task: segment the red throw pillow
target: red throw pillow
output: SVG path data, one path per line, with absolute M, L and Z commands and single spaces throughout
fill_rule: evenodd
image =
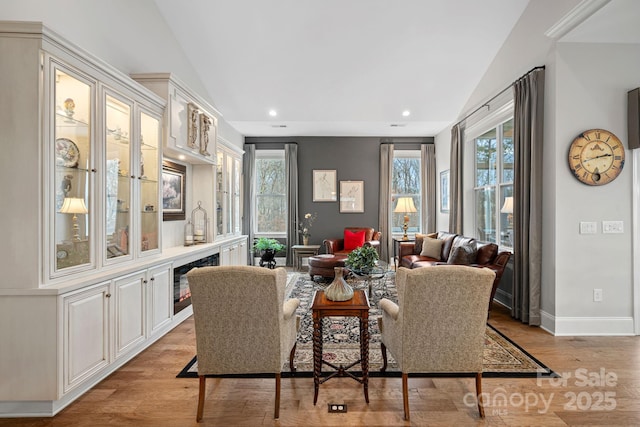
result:
M 357 248 L 363 246 L 365 239 L 365 230 L 353 232 L 349 230 L 344 230 L 344 250 L 352 250 Z

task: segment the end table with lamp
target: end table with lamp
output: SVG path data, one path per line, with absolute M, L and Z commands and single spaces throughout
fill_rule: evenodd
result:
M 408 214 L 417 212 L 414 202 L 412 197 L 399 197 L 395 208 L 393 212 L 396 213 L 405 213 L 404 217 L 403 230 L 404 233 L 402 239 L 407 242 L 408 239 L 407 231 L 408 229 L 409 216 Z

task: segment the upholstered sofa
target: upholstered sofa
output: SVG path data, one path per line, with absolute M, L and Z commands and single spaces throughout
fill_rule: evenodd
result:
M 494 297 L 505 268 L 512 253 L 505 251 L 499 252 L 499 248 L 495 243 L 481 242 L 474 238 L 446 232 L 438 232 L 430 234 L 416 234 L 415 242 L 400 242 L 399 248 L 398 265 L 412 269 L 447 264 L 469 265 L 476 267 L 486 267 L 494 271 L 496 275 L 491 292 L 491 302 Z
M 354 249 L 365 244 L 373 246 L 377 249 L 379 246 L 380 232 L 368 227 L 345 227 L 343 237 L 326 239 L 323 242 L 326 254 L 331 254 L 346 257 Z

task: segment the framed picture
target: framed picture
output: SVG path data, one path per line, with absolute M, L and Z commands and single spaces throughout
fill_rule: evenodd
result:
M 364 181 L 340 181 L 340 213 L 364 213 Z
M 313 202 L 333 202 L 337 201 L 337 174 L 336 170 L 313 170 Z
M 450 174 L 450 170 L 440 172 L 440 212 L 444 213 L 448 213 L 450 208 L 450 187 L 449 182 Z
M 181 220 L 185 220 L 185 202 L 186 166 L 163 160 L 162 169 L 162 195 L 163 221 Z

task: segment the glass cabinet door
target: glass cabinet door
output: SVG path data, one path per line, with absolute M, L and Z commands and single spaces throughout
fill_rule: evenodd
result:
M 233 231 L 233 190 L 232 186 L 233 180 L 233 163 L 231 159 L 226 155 L 225 164 L 225 171 L 226 169 L 225 178 L 225 232 L 230 235 Z
M 241 187 L 241 163 L 239 159 L 234 159 L 233 199 L 233 214 L 234 218 L 233 222 L 234 226 L 233 230 L 234 234 L 240 234 L 241 224 L 240 225 L 241 213 L 240 189 Z
M 216 226 L 216 236 L 221 236 L 224 234 L 223 225 L 223 216 L 224 194 L 223 170 L 224 162 L 224 155 L 221 151 L 217 151 L 216 176 L 216 188 L 215 194 L 216 212 L 215 216 Z
M 130 255 L 131 237 L 130 239 L 132 211 L 132 180 L 136 175 L 138 171 L 132 163 L 131 148 L 131 130 L 132 106 L 125 102 L 110 95 L 106 95 L 105 106 L 105 195 L 105 253 L 106 259 L 113 259 Z
M 159 178 L 159 145 L 161 134 L 160 119 L 143 112 L 140 115 L 140 151 L 139 155 L 140 209 L 140 249 L 142 253 L 159 248 Z
M 55 245 L 55 260 L 53 273 L 69 268 L 84 265 L 90 265 L 94 260 L 92 249 L 93 216 L 89 212 L 93 195 L 92 163 L 93 149 L 92 132 L 93 102 L 95 95 L 95 87 L 93 83 L 84 81 L 78 76 L 53 64 L 52 73 L 54 95 L 52 99 L 54 103 L 53 125 L 54 137 L 51 142 L 54 155 L 54 187 L 52 228 Z

